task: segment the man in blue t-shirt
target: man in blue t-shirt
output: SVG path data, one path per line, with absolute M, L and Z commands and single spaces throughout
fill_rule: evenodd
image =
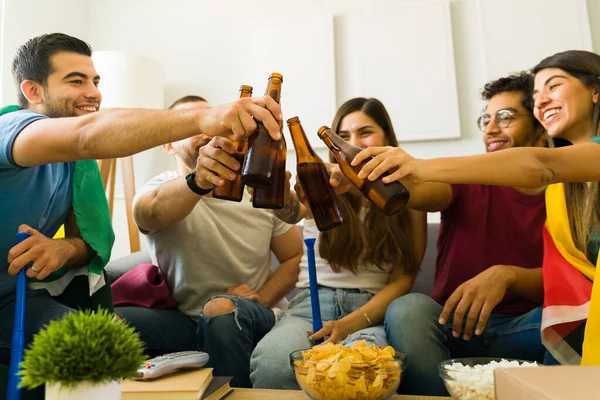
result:
M 81 238 L 72 210 L 74 161 L 84 159 L 100 159 L 126 156 L 163 144 L 202 134 L 208 136 L 226 136 L 233 139 L 246 137 L 256 129 L 255 119 L 261 120 L 275 139 L 279 138 L 280 107 L 269 96 L 241 99 L 231 104 L 199 110 L 184 111 L 166 110 L 111 110 L 98 113 L 102 98 L 98 88 L 100 79 L 92 61 L 90 45 L 66 34 L 55 33 L 32 38 L 18 49 L 11 69 L 18 85 L 19 111 L 0 116 L 0 278 L 0 363 L 8 363 L 9 359 L 17 272 L 31 263 L 25 274 L 30 278 L 41 280 L 58 269 L 85 266 L 94 255 L 93 249 Z M 42 326 L 73 310 L 58 301 L 45 290 L 28 290 L 27 297 L 25 331 L 27 343 Z M 29 232 L 32 237 L 17 245 L 15 237 L 17 231 Z M 65 239 L 51 239 L 62 224 L 65 224 Z M 188 180 L 190 187 L 199 187 L 195 175 L 191 174 Z

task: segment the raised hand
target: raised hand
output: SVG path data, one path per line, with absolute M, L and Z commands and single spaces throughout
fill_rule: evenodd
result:
M 429 177 L 426 174 L 426 160 L 416 159 L 399 147 L 371 147 L 364 150 L 357 154 L 352 162 L 354 166 L 358 165 L 362 162 L 372 157 L 374 157 L 365 164 L 357 176 L 362 179 L 366 178 L 372 181 L 377 179 L 385 172 L 390 172 L 390 175 L 383 178 L 383 182 L 387 183 L 399 180 L 405 178 L 417 183 L 427 181 Z
M 280 124 L 282 120 L 282 115 L 280 105 L 269 96 L 263 97 L 251 97 L 238 99 L 236 102 L 210 108 L 204 111 L 205 115 L 200 121 L 200 129 L 202 133 L 208 136 L 223 136 L 228 137 L 232 140 L 240 140 L 246 138 L 257 129 L 256 120 L 261 121 L 273 139 L 278 140 L 281 136 L 280 129 Z
M 196 166 L 196 185 L 203 189 L 211 189 L 214 185 L 221 186 L 225 183 L 223 179 L 232 180 L 236 179 L 236 173 L 241 167 L 238 161 L 232 156 L 235 152 L 235 147 L 228 139 L 221 137 L 213 137 L 208 144 L 202 146 L 199 150 Z

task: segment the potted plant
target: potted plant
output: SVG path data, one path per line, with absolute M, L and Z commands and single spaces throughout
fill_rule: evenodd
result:
M 137 333 L 123 322 L 115 320 L 112 313 L 106 310 L 95 312 L 88 311 L 69 314 L 60 320 L 52 322 L 34 336 L 33 341 L 25 351 L 21 369 L 21 387 L 34 388 L 46 383 L 46 400 L 62 399 L 111 400 L 121 398 L 121 382 L 123 378 L 132 376 L 144 362 L 143 345 Z

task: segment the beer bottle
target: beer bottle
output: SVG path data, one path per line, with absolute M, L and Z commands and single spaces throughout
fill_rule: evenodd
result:
M 242 180 L 245 185 L 255 188 L 268 188 L 273 184 L 275 171 L 277 163 L 277 158 L 280 145 L 279 141 L 273 140 L 264 126 L 260 121 L 257 121 L 257 130 L 248 137 L 248 147 L 242 170 Z M 281 87 L 283 80 L 282 75 L 278 73 L 272 73 L 269 78 L 265 95 L 270 95 L 278 104 L 280 100 Z
M 243 164 L 247 148 L 247 140 L 232 141 L 235 148 L 235 152 L 232 156 L 240 163 L 240 170 L 236 171 L 236 178 L 233 180 L 224 179 L 224 185 L 219 187 L 215 185 L 212 193 L 215 198 L 239 202 L 242 200 L 244 192 L 244 183 L 242 182 L 241 171 L 241 167 Z M 251 97 L 253 89 L 252 86 L 245 85 L 241 85 L 239 98 Z
M 282 209 L 284 204 L 285 190 L 287 149 L 286 142 L 282 134 L 279 142 L 276 168 L 273 175 L 273 183 L 270 188 L 262 189 L 255 189 L 253 194 L 252 201 L 253 207 L 257 208 L 278 209 Z
M 296 153 L 297 163 L 297 176 L 304 191 L 318 229 L 324 231 L 334 228 L 340 225 L 344 222 L 337 201 L 337 196 L 329 183 L 329 175 L 325 165 L 320 157 L 315 153 L 307 139 L 305 133 L 298 117 L 294 117 L 287 120 L 287 122 L 294 145 Z
M 345 141 L 329 128 L 323 125 L 318 131 L 319 136 L 329 148 L 340 166 L 341 171 L 356 188 L 388 216 L 394 214 L 407 204 L 409 197 L 409 192 L 401 183 L 397 181 L 386 184 L 381 179 L 390 174 L 387 172 L 381 175 L 377 180 L 373 181 L 358 178 L 358 173 L 361 169 L 370 159 L 366 160 L 358 166 L 352 166 L 351 163 L 354 158 L 362 149 L 351 145 Z

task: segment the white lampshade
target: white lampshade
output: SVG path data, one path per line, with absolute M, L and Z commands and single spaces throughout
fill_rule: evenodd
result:
M 149 58 L 120 51 L 94 51 L 92 57 L 96 69 L 101 79 L 99 88 L 103 97 L 101 105 L 102 110 L 113 108 L 131 108 L 164 109 L 165 70 L 162 64 Z M 166 170 L 173 169 L 174 163 L 171 157 L 159 147 L 134 155 L 135 178 L 136 186 L 143 185 L 152 177 Z M 121 171 L 116 174 L 116 198 L 121 197 L 122 189 Z M 120 164 L 117 168 L 120 170 Z
M 103 97 L 102 108 L 141 108 L 162 109 L 164 105 L 164 88 L 165 82 L 163 65 L 158 62 L 148 58 L 128 53 L 116 51 L 95 51 L 92 56 L 95 67 L 101 79 L 100 88 Z

